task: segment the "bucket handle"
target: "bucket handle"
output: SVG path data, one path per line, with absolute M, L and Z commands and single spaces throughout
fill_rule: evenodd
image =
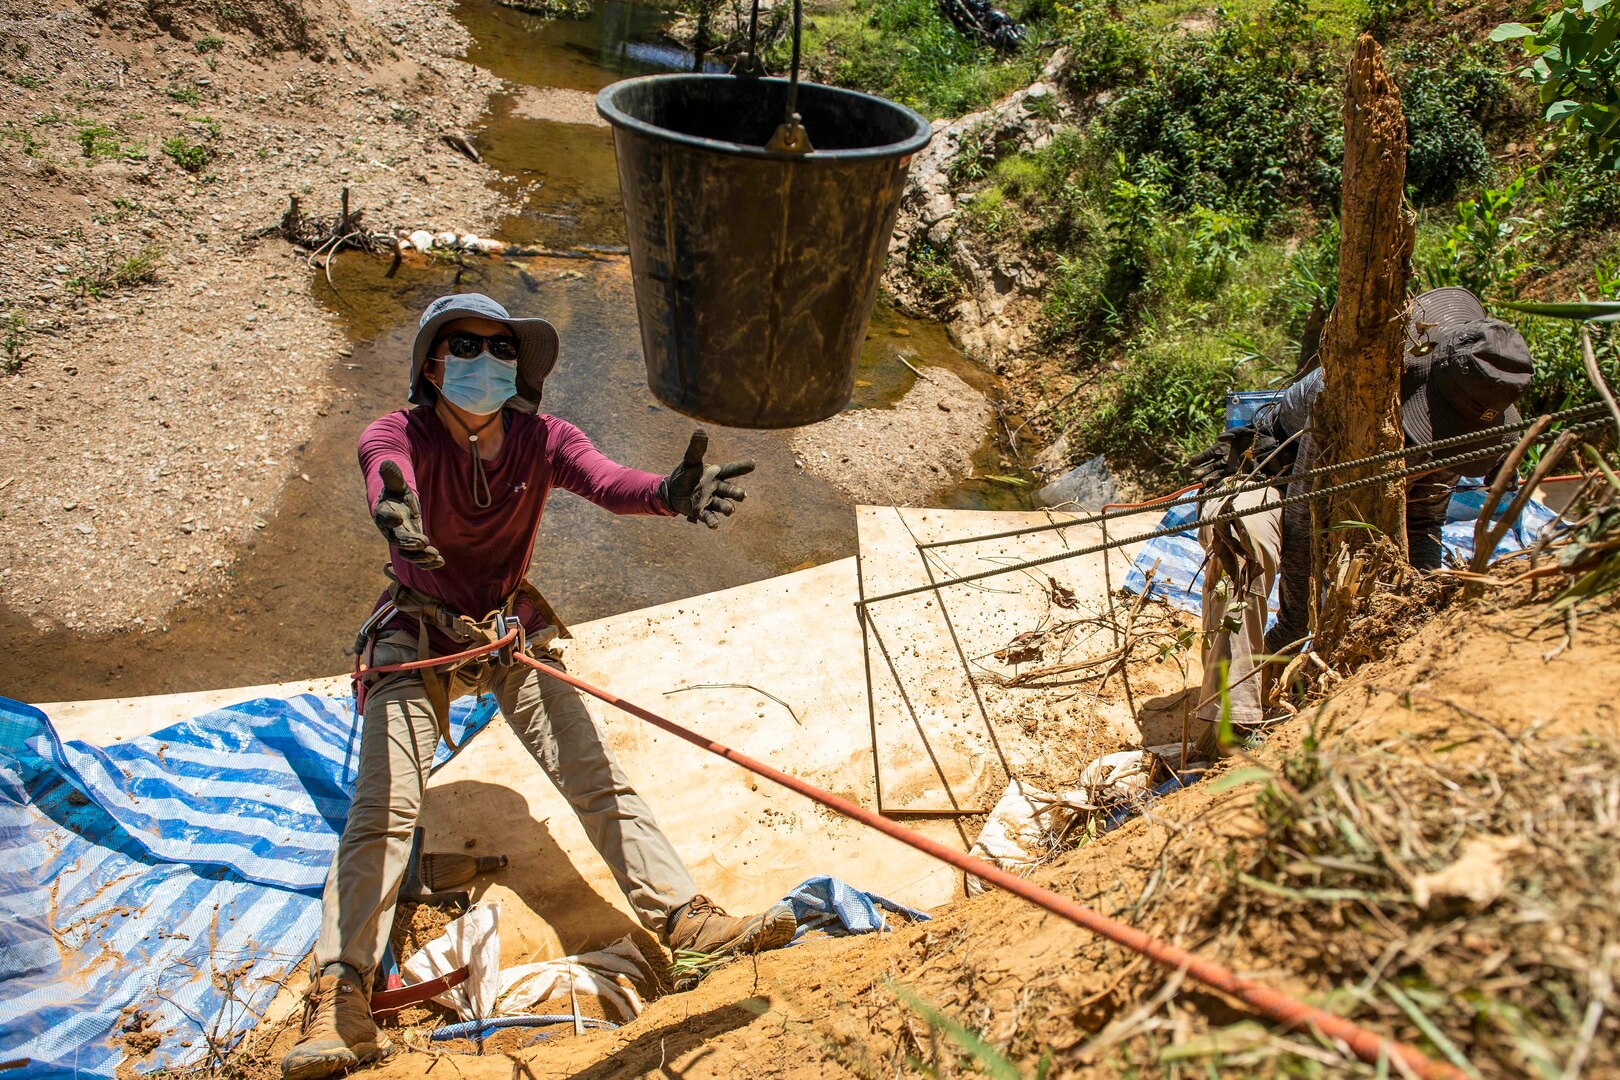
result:
M 772 151 L 806 154 L 814 149 L 803 126 L 801 117 L 797 110 L 797 98 L 800 74 L 802 35 L 802 0 L 793 0 L 793 30 L 789 87 L 784 120 L 767 144 L 767 149 Z M 757 46 L 760 0 L 753 0 L 750 13 L 748 60 L 738 66 L 738 75 L 757 76 L 764 71 L 757 55 Z

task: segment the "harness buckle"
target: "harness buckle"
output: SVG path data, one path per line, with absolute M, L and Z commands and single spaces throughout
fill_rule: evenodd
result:
M 497 640 L 506 636 L 511 628 L 505 611 L 495 613 L 494 622 L 494 633 Z M 495 655 L 495 660 L 501 667 L 510 667 L 513 662 L 513 651 L 517 640 L 502 647 Z M 519 639 L 522 635 L 522 622 L 514 618 L 512 622 L 516 624 Z

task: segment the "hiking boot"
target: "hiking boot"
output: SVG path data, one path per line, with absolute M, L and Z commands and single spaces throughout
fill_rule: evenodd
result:
M 341 974 L 321 975 L 309 985 L 300 1040 L 282 1059 L 282 1074 L 285 1080 L 319 1080 L 385 1057 L 393 1050 L 390 1042 L 372 1020 L 368 999 L 356 983 Z
M 666 931 L 666 943 L 672 950 L 717 955 L 758 952 L 782 947 L 792 940 L 797 925 L 792 906 L 785 902 L 776 903 L 762 914 L 747 918 L 734 917 L 700 894 L 673 913 Z

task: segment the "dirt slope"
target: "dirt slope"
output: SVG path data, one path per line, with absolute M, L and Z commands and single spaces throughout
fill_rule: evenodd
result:
M 1160 804 L 1154 813 L 1056 860 L 1037 875 L 1044 884 L 1388 1033 L 1445 1053 L 1412 1019 L 1416 1015 L 1484 1075 L 1612 1075 L 1620 1068 L 1620 1025 L 1614 1017 L 1620 855 L 1620 657 L 1617 613 L 1587 618 L 1570 648 L 1546 662 L 1562 633 L 1536 624 L 1542 609 L 1492 603 L 1456 607 L 1429 624 L 1388 660 L 1365 669 L 1318 711 L 1276 733 L 1254 761 L 1284 778 L 1223 789 L 1208 782 Z M 1373 1075 L 1304 1032 L 1276 1033 L 1191 984 L 1167 994 L 1176 977 L 1001 893 L 952 904 L 931 922 L 879 939 L 828 941 L 732 964 L 689 993 L 665 996 L 625 1031 L 549 1041 L 518 1056 L 453 1057 L 459 1077 L 766 1077 L 951 1075 L 971 1065 L 958 1046 L 897 1000 L 891 979 L 973 1028 L 1029 1073 L 1050 1053 L 1054 1075 Z M 411 1052 L 369 1075 L 415 1077 L 433 1062 Z M 1437 876 L 1483 837 L 1488 856 Z M 1447 894 L 1465 886 L 1485 888 L 1479 903 Z
M 335 404 L 331 371 L 347 351 L 339 320 L 320 303 L 315 272 L 279 238 L 258 239 L 297 194 L 309 213 L 331 215 L 346 184 L 371 228 L 485 226 L 493 199 L 476 167 L 440 139 L 476 121 L 494 80 L 459 60 L 467 38 L 444 0 L 240 0 L 227 4 L 178 4 L 162 0 L 0 0 L 0 181 L 19 209 L 7 219 L 0 278 L 0 604 L 39 627 L 154 627 L 176 601 L 210 592 L 300 468 L 298 455 L 318 416 Z

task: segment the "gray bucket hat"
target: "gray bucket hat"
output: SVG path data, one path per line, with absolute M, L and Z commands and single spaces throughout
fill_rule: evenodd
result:
M 424 387 L 423 368 L 443 325 L 460 318 L 480 318 L 502 322 L 511 327 L 519 341 L 517 393 L 506 405 L 532 414 L 538 411 L 543 381 L 555 366 L 559 347 L 558 335 L 552 324 L 541 318 L 514 318 L 496 301 L 478 292 L 442 296 L 428 305 L 421 317 L 413 348 L 409 387 L 409 402 L 420 405 L 432 403 L 433 398 Z
M 1515 405 L 1529 387 L 1533 374 L 1533 362 L 1523 337 L 1510 325 L 1488 317 L 1478 298 L 1465 289 L 1453 286 L 1429 291 L 1414 299 L 1407 329 L 1407 346 L 1401 385 L 1402 425 L 1411 444 L 1444 439 L 1520 421 Z M 1460 467 L 1464 475 L 1483 475 L 1493 463 L 1487 459 Z M 1505 452 L 1517 439 L 1512 434 L 1500 437 Z

